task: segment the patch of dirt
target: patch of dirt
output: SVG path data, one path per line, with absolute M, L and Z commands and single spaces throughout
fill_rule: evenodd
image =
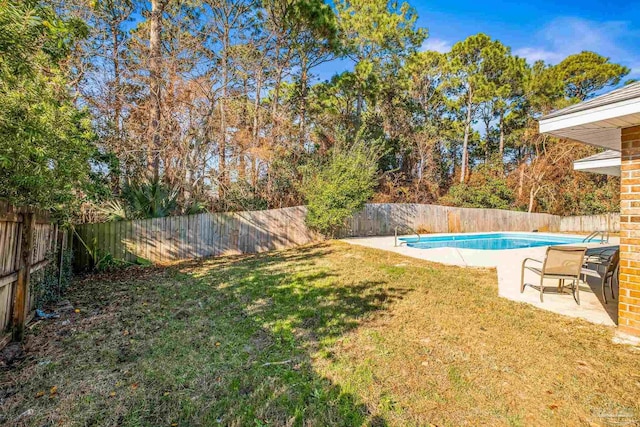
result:
M 5 348 L 0 351 L 0 369 L 9 369 L 15 364 L 21 361 L 26 357 L 21 344 L 17 343 L 9 343 Z

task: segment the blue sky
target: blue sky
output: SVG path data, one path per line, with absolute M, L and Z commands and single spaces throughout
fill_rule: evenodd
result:
M 449 50 L 453 44 L 473 34 L 483 32 L 511 47 L 514 53 L 533 61 L 541 59 L 554 64 L 571 54 L 586 50 L 592 50 L 632 69 L 629 77 L 640 78 L 640 0 L 623 1 L 571 0 L 540 0 L 518 1 L 494 0 L 434 0 L 429 1 L 408 0 L 419 13 L 418 25 L 429 29 L 429 37 L 422 48 L 444 52 Z M 343 61 L 325 65 L 320 72 L 322 79 L 343 71 L 350 66 Z

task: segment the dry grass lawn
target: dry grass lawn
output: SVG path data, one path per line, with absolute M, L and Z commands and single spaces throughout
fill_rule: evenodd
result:
M 496 271 L 450 267 L 403 257 L 392 253 L 334 242 L 260 255 L 211 259 L 164 268 L 135 268 L 78 279 L 68 297 L 81 313 L 70 312 L 57 320 L 42 322 L 31 330 L 25 349 L 27 358 L 0 372 L 0 421 L 10 425 L 241 426 L 458 425 L 638 425 L 640 418 L 640 350 L 612 344 L 613 330 L 497 298 Z

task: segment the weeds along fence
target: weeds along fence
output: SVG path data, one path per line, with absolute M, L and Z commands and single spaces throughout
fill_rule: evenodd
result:
M 13 338 L 17 340 L 21 340 L 25 324 L 31 316 L 36 304 L 37 294 L 32 285 L 37 281 L 33 279 L 43 273 L 49 263 L 62 261 L 62 253 L 69 243 L 66 231 L 61 230 L 57 224 L 51 222 L 47 214 L 43 212 L 14 207 L 0 200 L 0 349 Z
M 128 221 L 86 224 L 76 226 L 75 244 L 75 265 L 77 269 L 141 262 L 164 263 L 209 256 L 228 254 L 254 253 L 290 247 L 318 240 L 321 236 L 308 229 L 305 224 L 306 208 L 300 206 L 289 208 L 248 212 L 203 214 Z M 439 232 L 528 231 L 534 230 L 588 232 L 600 229 L 619 231 L 619 214 L 588 217 L 563 217 L 547 214 L 488 209 L 458 208 L 434 205 L 414 204 L 368 204 L 362 211 L 354 215 L 338 233 L 336 237 L 357 237 L 393 235 L 397 226 L 399 233 L 406 234 L 411 229 L 424 233 Z

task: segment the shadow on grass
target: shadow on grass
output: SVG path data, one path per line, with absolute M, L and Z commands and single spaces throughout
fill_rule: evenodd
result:
M 89 277 L 77 284 L 71 295 L 72 301 L 88 313 L 85 318 L 79 316 L 73 333 L 60 335 L 61 354 L 51 363 L 37 368 L 21 387 L 22 399 L 4 407 L 13 417 L 30 407 L 35 409 L 34 423 L 59 422 L 78 425 L 226 425 L 232 426 L 293 425 L 315 426 L 386 425 L 386 421 L 370 410 L 351 393 L 349 384 L 338 386 L 317 372 L 317 363 L 333 363 L 330 346 L 368 317 L 377 315 L 389 302 L 402 297 L 408 290 L 388 283 L 354 276 L 348 266 L 359 261 L 344 258 L 344 254 L 333 254 L 329 245 L 315 245 L 294 250 L 259 255 L 218 258 L 185 263 L 175 268 L 123 270 L 115 274 Z M 54 384 L 58 386 L 57 399 L 36 399 L 37 391 Z
M 386 282 L 369 280 L 337 274 L 328 266 L 317 265 L 317 261 L 331 254 L 329 246 L 318 245 L 293 251 L 204 262 L 183 263 L 180 270 L 203 285 L 214 288 L 217 299 L 225 304 L 217 320 L 232 333 L 243 360 L 241 370 L 231 374 L 230 390 L 233 402 L 225 408 L 220 407 L 220 413 L 233 413 L 237 415 L 220 419 L 225 423 L 244 425 L 252 419 L 272 425 L 365 425 L 385 426 L 387 421 L 374 415 L 350 393 L 314 372 L 313 359 L 324 358 L 329 360 L 333 357 L 327 348 L 347 332 L 357 326 L 362 319 L 384 308 L 385 304 L 403 295 L 406 290 L 387 286 Z

